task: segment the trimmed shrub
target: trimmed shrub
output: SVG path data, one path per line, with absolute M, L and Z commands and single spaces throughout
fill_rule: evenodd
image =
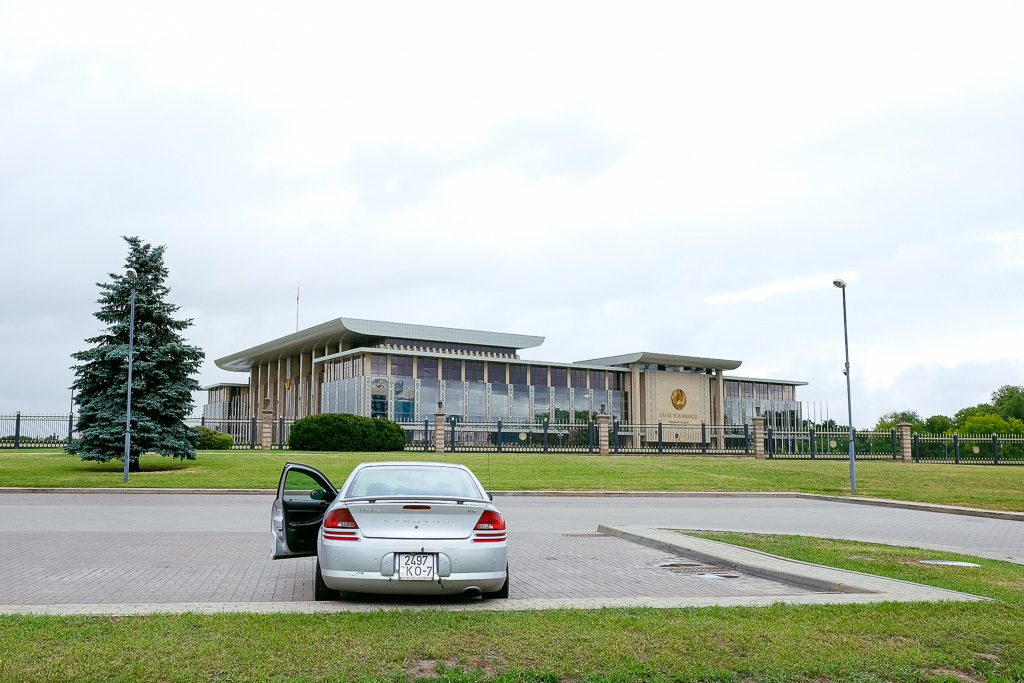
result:
M 208 428 L 204 426 L 196 426 L 192 428 L 199 433 L 199 438 L 197 446 L 197 450 L 225 450 L 233 448 L 234 440 L 231 435 Z
M 368 418 L 347 414 L 325 413 L 300 419 L 292 425 L 289 438 L 289 448 L 293 450 L 317 451 L 370 452 L 403 451 L 407 440 L 404 431 L 399 425 L 386 419 Z

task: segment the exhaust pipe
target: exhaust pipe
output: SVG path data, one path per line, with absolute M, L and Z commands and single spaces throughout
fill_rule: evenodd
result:
M 468 598 L 475 598 L 481 596 L 482 592 L 480 588 L 475 586 L 472 586 L 467 588 L 462 591 L 462 595 Z

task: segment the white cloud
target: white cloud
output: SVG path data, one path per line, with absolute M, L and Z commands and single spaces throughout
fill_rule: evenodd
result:
M 714 305 L 725 304 L 733 304 L 745 302 L 760 302 L 768 299 L 786 294 L 792 294 L 833 287 L 833 281 L 838 278 L 844 280 L 848 283 L 855 281 L 857 277 L 856 271 L 848 271 L 843 273 L 831 274 L 820 273 L 813 275 L 772 282 L 752 288 L 740 291 L 719 293 L 705 297 L 704 302 Z

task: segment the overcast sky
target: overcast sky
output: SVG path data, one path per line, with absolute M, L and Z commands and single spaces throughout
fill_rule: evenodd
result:
M 912 409 L 927 417 L 985 401 L 1002 384 L 1024 384 L 1024 317 L 1021 306 L 1024 240 L 1024 5 L 998 2 L 887 2 L 448 3 L 172 3 L 0 2 L 0 283 L 4 297 L 0 347 L 0 413 L 66 413 L 70 407 L 71 355 L 96 333 L 97 284 L 124 266 L 126 234 L 165 246 L 172 301 L 195 323 L 186 336 L 207 353 L 201 383 L 245 380 L 214 365 L 217 358 L 296 331 L 296 288 L 301 286 L 300 328 L 343 316 L 541 335 L 547 340 L 526 358 L 568 362 L 641 350 L 743 360 L 736 375 L 808 381 L 797 398 L 824 403 L 846 423 L 842 304 L 832 279 L 847 279 L 854 425 L 867 428 L 888 410 Z

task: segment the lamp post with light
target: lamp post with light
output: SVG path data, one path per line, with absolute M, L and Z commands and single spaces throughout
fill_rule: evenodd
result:
M 847 325 L 847 319 L 846 300 L 845 291 L 848 283 L 841 279 L 835 279 L 833 282 L 834 286 L 842 290 L 844 333 L 845 357 L 845 362 L 844 375 L 846 375 L 848 407 L 849 435 L 849 453 L 850 473 L 851 493 L 856 492 L 855 469 L 855 456 L 854 433 L 852 418 L 852 407 L 851 400 L 849 351 Z
M 134 314 L 136 290 L 137 271 L 132 268 L 127 268 L 126 275 L 132 284 L 130 303 L 130 312 L 128 370 L 127 399 L 125 446 L 124 453 L 124 482 L 128 483 L 130 458 L 130 432 L 132 377 L 133 363 L 134 328 Z

